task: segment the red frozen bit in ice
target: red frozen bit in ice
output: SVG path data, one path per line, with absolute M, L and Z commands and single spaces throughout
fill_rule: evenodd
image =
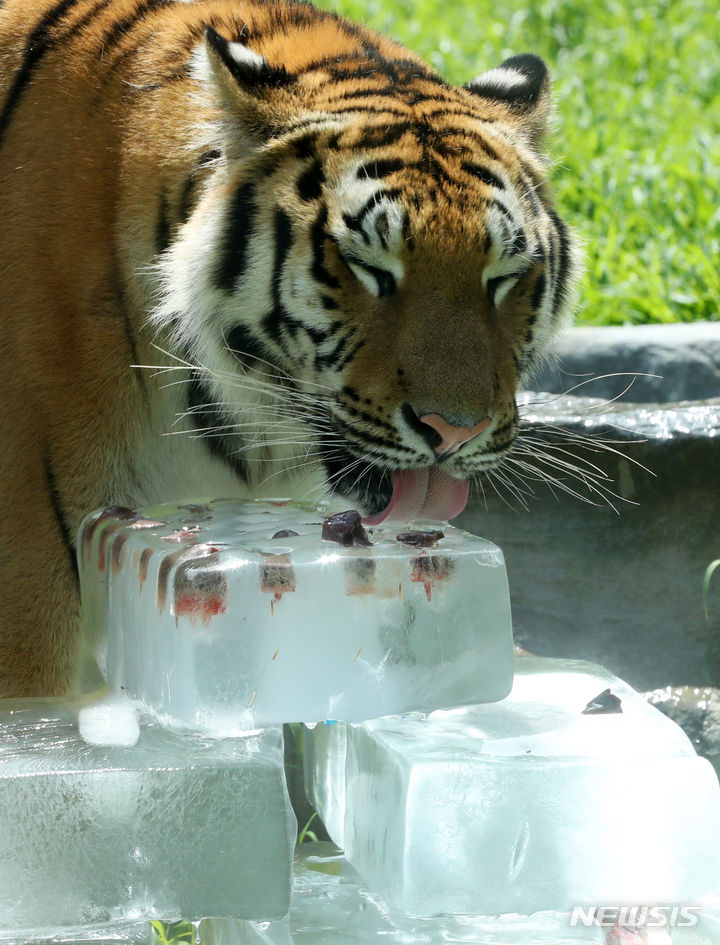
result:
M 188 591 L 177 594 L 174 601 L 174 608 L 176 620 L 181 616 L 194 620 L 201 620 L 204 626 L 209 622 L 210 618 L 226 611 L 226 602 L 224 596 L 215 596 L 208 594 L 195 593 Z
M 432 601 L 432 593 L 435 585 L 445 579 L 450 568 L 450 563 L 446 557 L 424 553 L 412 559 L 411 580 L 416 583 L 423 583 L 428 601 Z

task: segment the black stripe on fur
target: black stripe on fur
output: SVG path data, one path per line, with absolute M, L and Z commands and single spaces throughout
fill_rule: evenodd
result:
M 402 159 L 396 158 L 394 159 L 381 159 L 360 166 L 357 171 L 357 175 L 358 179 L 373 179 L 378 180 L 404 169 L 405 163 Z
M 23 60 L 14 78 L 0 115 L 0 145 L 10 123 L 15 109 L 18 105 L 24 91 L 30 82 L 34 71 L 39 65 L 46 54 L 53 46 L 53 37 L 52 30 L 65 13 L 80 1 L 78 0 L 61 0 L 43 17 L 30 34 L 26 44 Z
M 225 340 L 229 351 L 239 360 L 249 366 L 254 359 L 264 361 L 268 353 L 262 344 L 252 333 L 248 327 L 242 324 L 236 324 L 228 333 Z
M 553 304 L 553 316 L 557 315 L 561 303 L 566 293 L 571 266 L 570 244 L 567 226 L 551 207 L 548 212 L 556 228 L 559 244 L 557 267 L 555 274 Z
M 136 26 L 143 21 L 147 13 L 152 12 L 155 8 L 165 6 L 167 0 L 144 0 L 130 13 L 114 22 L 112 26 L 105 33 L 102 38 L 102 45 L 103 53 L 109 52 L 127 36 L 131 34 Z
M 199 431 L 211 432 L 213 428 L 225 427 L 233 421 L 215 402 L 216 398 L 199 379 L 194 378 L 189 385 L 188 400 L 192 422 Z M 239 434 L 235 433 L 231 437 L 214 435 L 203 436 L 203 441 L 211 455 L 223 461 L 244 481 L 248 481 L 247 466 L 238 454 L 243 442 Z
M 291 317 L 283 305 L 281 292 L 284 267 L 293 242 L 292 231 L 292 224 L 289 216 L 281 208 L 276 208 L 274 219 L 274 244 L 275 250 L 271 288 L 272 310 L 263 318 L 262 327 L 269 337 L 279 348 L 287 353 L 287 349 L 284 336 L 288 334 L 291 339 L 296 337 L 298 329 L 302 327 L 301 323 Z
M 237 281 L 244 274 L 247 264 L 251 238 L 257 212 L 255 200 L 255 185 L 251 182 L 247 182 L 237 189 L 230 206 L 221 248 L 220 259 L 215 275 L 215 283 L 218 289 L 228 292 L 232 292 Z
M 72 572 L 79 583 L 79 573 L 72 533 L 60 491 L 58 486 L 54 468 L 50 455 L 46 453 L 44 461 L 44 470 L 49 500 L 57 526 L 67 553 Z
M 197 196 L 197 191 L 202 175 L 203 170 L 221 157 L 221 151 L 214 149 L 202 154 L 195 166 L 187 176 L 183 184 L 178 205 L 178 216 L 180 223 L 185 223 L 189 218 L 194 208 Z
M 363 222 L 365 217 L 384 199 L 393 200 L 400 196 L 403 192 L 398 188 L 391 188 L 389 189 L 376 191 L 363 205 L 355 214 L 343 214 L 343 220 L 348 228 L 363 233 L 368 243 L 367 235 L 363 231 Z
M 312 201 L 319 198 L 322 194 L 322 186 L 325 180 L 325 177 L 322 166 L 319 161 L 315 160 L 300 174 L 297 183 L 297 189 L 299 197 L 304 201 Z
M 325 265 L 325 241 L 327 237 L 325 227 L 328 217 L 327 207 L 323 206 L 320 210 L 311 228 L 310 237 L 313 255 L 311 273 L 316 280 L 326 286 L 336 289 L 340 286 L 338 279 L 328 271 Z
M 155 234 L 155 251 L 158 255 L 162 253 L 169 247 L 171 240 L 171 226 L 169 216 L 169 210 L 167 194 L 164 190 L 161 194 L 158 205 Z
M 468 162 L 463 162 L 462 169 L 469 174 L 480 180 L 487 185 L 495 188 L 499 190 L 504 190 L 505 186 L 502 180 L 486 167 Z

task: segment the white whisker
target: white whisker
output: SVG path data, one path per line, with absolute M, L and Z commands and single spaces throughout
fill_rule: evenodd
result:
M 604 405 L 609 405 L 621 397 L 630 390 L 637 379 L 642 377 L 647 378 L 661 379 L 663 375 L 659 375 L 642 372 L 618 372 L 599 375 L 591 374 L 586 375 L 580 374 L 571 374 L 564 372 L 568 377 L 582 377 L 584 379 L 567 390 L 541 401 L 528 401 L 528 404 L 539 405 L 553 403 L 597 381 L 615 378 L 620 378 L 627 377 L 631 379 L 622 393 L 611 399 L 603 402 Z

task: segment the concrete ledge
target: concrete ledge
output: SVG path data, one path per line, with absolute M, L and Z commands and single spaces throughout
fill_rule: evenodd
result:
M 720 396 L 720 322 L 697 322 L 682 324 L 606 327 L 581 327 L 570 329 L 557 342 L 552 359 L 535 377 L 532 388 L 561 394 L 581 383 L 578 394 L 609 399 L 621 394 L 636 374 L 631 389 L 623 396 L 624 401 L 661 403 L 672 401 L 696 400 Z M 618 372 L 626 374 L 622 378 L 600 377 Z M 598 376 L 597 380 L 588 380 L 588 376 Z

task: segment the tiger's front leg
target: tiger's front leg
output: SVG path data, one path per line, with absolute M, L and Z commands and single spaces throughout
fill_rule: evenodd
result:
M 0 556 L 0 663 L 0 697 L 19 697 L 61 695 L 77 687 L 79 636 L 79 594 L 77 570 L 70 538 L 71 523 L 63 518 L 57 499 L 55 473 L 52 462 L 39 437 L 30 443 L 23 435 L 23 443 L 14 448 L 8 431 L 3 430 L 4 464 L 12 465 L 0 479 L 0 533 L 2 537 Z

